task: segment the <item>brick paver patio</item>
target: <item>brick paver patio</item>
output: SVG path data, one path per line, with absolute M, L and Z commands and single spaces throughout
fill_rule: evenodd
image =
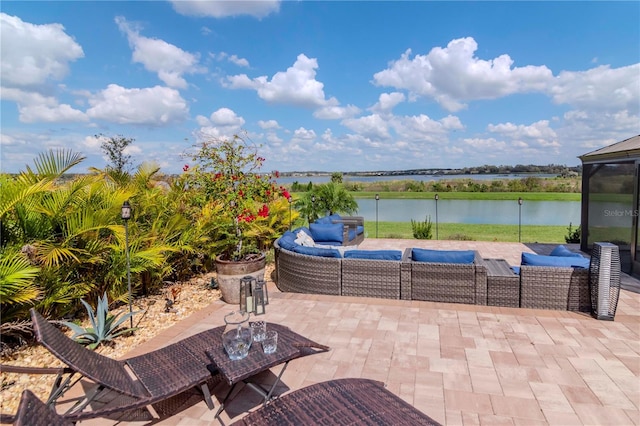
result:
M 622 289 L 615 322 L 599 321 L 587 315 L 569 312 L 378 299 L 281 293 L 270 283 L 270 300 L 264 320 L 285 325 L 309 338 L 331 347 L 331 351 L 293 360 L 283 376 L 279 391 L 284 392 L 333 378 L 362 377 L 383 381 L 390 390 L 441 423 L 451 425 L 640 425 L 640 294 Z M 229 424 L 260 404 L 257 395 L 244 387 L 229 403 L 218 421 L 202 401 L 156 423 L 163 425 L 208 425 Z M 519 264 L 520 252 L 533 250 L 519 243 L 504 243 L 367 239 L 360 248 L 400 248 L 410 246 L 456 249 L 467 248 L 477 249 L 485 257 L 502 257 L 514 265 Z M 130 355 L 147 351 L 223 323 L 223 316 L 237 307 L 218 301 L 136 349 Z M 219 385 L 213 392 L 223 396 L 227 385 Z M 266 382 L 275 378 L 269 371 L 260 378 Z M 81 424 L 113 424 L 100 419 Z M 638 282 L 627 277 L 633 287 Z M 137 422 L 119 424 L 146 424 Z

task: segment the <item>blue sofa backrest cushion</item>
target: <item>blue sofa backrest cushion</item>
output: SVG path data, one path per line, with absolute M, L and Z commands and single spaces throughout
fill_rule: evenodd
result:
M 460 251 L 458 250 L 430 250 L 428 249 L 412 248 L 412 260 L 421 262 L 438 263 L 469 264 L 473 264 L 475 257 L 475 252 L 471 250 Z
M 546 256 L 523 252 L 521 258 L 521 266 L 536 266 L 563 267 L 570 267 L 589 268 L 589 259 L 583 257 L 567 256 Z
M 402 252 L 398 250 L 348 250 L 344 252 L 344 258 L 360 259 L 381 260 L 387 260 L 398 261 L 402 259 Z
M 295 247 L 299 245 L 295 243 L 296 236 L 293 232 L 289 231 L 286 231 L 283 235 L 278 241 L 279 246 L 287 250 L 293 251 Z
M 551 251 L 550 256 L 577 257 L 583 257 L 581 254 L 570 251 L 566 246 L 562 245 L 558 245 L 558 246 L 554 248 L 552 252 Z
M 325 224 L 311 223 L 309 227 L 310 227 L 311 235 L 314 241 L 327 243 L 328 242 L 335 243 L 341 246 L 343 238 L 344 224 Z
M 292 251 L 296 252 L 296 253 L 314 256 L 334 258 L 342 258 L 341 254 L 338 250 L 334 249 L 313 247 L 308 247 L 304 246 L 296 245 Z

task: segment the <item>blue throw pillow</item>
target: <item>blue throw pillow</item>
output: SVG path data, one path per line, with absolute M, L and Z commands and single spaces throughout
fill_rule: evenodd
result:
M 329 216 L 326 216 L 316 219 L 314 223 L 321 224 L 331 224 L 332 222 Z
M 566 267 L 572 267 L 589 268 L 589 259 L 583 257 L 567 256 L 546 256 L 523 252 L 521 258 L 521 265 L 535 266 Z
M 361 259 L 384 260 L 401 260 L 402 256 L 402 252 L 398 250 L 347 250 L 344 254 L 344 258 Z
M 338 244 L 342 244 L 343 237 L 344 225 L 342 224 L 326 224 L 310 223 L 310 229 L 312 238 L 317 242 L 332 242 Z
M 358 225 L 356 228 L 356 234 L 360 235 L 361 234 L 364 232 L 364 226 Z
M 297 236 L 297 235 L 299 231 L 303 231 L 308 235 L 311 237 L 312 237 L 311 230 L 310 232 L 309 228 L 302 226 L 304 227 L 300 227 L 292 231 L 293 234 Z
M 334 258 L 340 258 L 342 257 L 339 251 L 335 249 L 322 248 L 314 247 L 308 247 L 304 246 L 296 245 L 296 247 L 292 250 L 297 253 L 302 254 L 314 256 Z
M 566 246 L 562 245 L 558 245 L 558 246 L 554 248 L 552 252 L 551 251 L 550 256 L 562 256 L 566 257 L 570 256 L 577 257 L 583 257 L 581 254 L 570 251 Z
M 294 247 L 299 246 L 294 241 L 296 237 L 294 233 L 290 231 L 286 231 L 283 235 L 278 241 L 279 246 L 284 249 L 288 250 L 293 251 Z
M 461 251 L 451 250 L 447 251 L 443 250 L 430 250 L 428 249 L 412 248 L 412 260 L 416 261 L 434 263 L 472 264 L 475 259 L 475 252 L 471 250 Z
M 337 221 L 343 220 L 339 214 L 335 214 L 335 213 L 333 214 L 328 216 L 330 223 L 333 223 L 334 220 Z

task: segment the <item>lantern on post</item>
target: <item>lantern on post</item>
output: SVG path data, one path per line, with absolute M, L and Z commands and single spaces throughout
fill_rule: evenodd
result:
M 130 256 L 128 238 L 128 222 L 131 217 L 132 210 L 130 204 L 128 200 L 125 200 L 121 208 L 121 218 L 124 222 L 125 230 L 125 246 L 126 256 L 127 272 L 128 298 L 129 312 L 132 313 L 132 290 L 131 286 L 130 263 Z M 133 314 L 130 317 L 130 327 L 133 328 Z
M 518 234 L 519 236 L 519 242 L 521 242 L 521 212 L 522 208 L 523 200 L 520 196 L 518 199 L 519 211 Z
M 434 197 L 435 201 L 435 207 L 436 225 L 436 240 L 439 240 L 438 227 L 438 205 L 439 195 L 436 193 Z
M 375 194 L 376 208 L 376 238 L 378 238 L 378 203 L 380 198 L 378 193 Z

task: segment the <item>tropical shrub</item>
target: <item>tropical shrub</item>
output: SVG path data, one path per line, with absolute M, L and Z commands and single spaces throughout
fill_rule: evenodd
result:
M 575 244 L 580 243 L 581 239 L 581 225 L 580 225 L 575 229 L 572 228 L 572 224 L 570 221 L 570 225 L 567 229 L 568 233 L 565 236 L 565 242 L 569 244 L 569 243 L 573 243 Z
M 416 221 L 412 219 L 411 224 L 413 235 L 414 238 L 419 239 L 432 239 L 432 223 L 429 215 L 424 222 Z

